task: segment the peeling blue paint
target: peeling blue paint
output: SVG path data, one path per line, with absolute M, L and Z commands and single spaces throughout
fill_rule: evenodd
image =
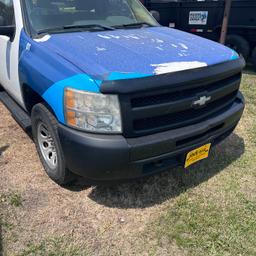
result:
M 110 77 L 116 77 L 111 73 L 127 74 L 144 74 L 150 76 L 155 74 L 154 69 L 151 64 L 157 64 L 175 62 L 202 62 L 208 65 L 212 65 L 231 60 L 234 54 L 232 50 L 218 43 L 190 34 L 176 30 L 164 27 L 152 27 L 154 28 L 134 29 L 125 30 L 119 29 L 114 31 L 94 32 L 83 32 L 59 34 L 52 35 L 50 39 L 45 42 L 39 43 L 51 51 L 56 53 L 93 78 L 100 80 L 106 80 Z M 127 79 L 131 78 L 127 75 Z
M 237 53 L 227 47 L 191 34 L 163 27 L 152 27 L 154 28 L 132 29 L 118 29 L 114 31 L 94 32 L 85 32 L 54 34 L 48 37 L 47 40 L 33 40 L 22 30 L 20 41 L 19 72 L 21 84 L 27 84 L 36 92 L 43 97 L 46 102 L 50 105 L 61 123 L 65 123 L 63 104 L 64 91 L 65 87 L 71 87 L 76 89 L 99 93 L 102 81 L 107 80 L 115 80 L 139 78 L 157 75 L 156 70 L 171 72 L 175 63 L 179 64 L 180 68 L 188 68 L 190 63 L 194 63 L 191 67 L 197 63 L 208 65 L 212 65 L 236 59 L 239 57 Z M 28 50 L 26 47 L 29 42 L 30 46 Z

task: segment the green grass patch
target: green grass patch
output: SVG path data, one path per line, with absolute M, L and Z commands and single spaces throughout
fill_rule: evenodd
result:
M 7 221 L 4 221 L 3 218 L 0 217 L 0 230 L 2 227 L 2 230 L 12 230 L 14 227 L 15 226 L 11 223 Z
M 4 194 L 0 196 L 0 199 L 3 204 L 4 202 L 12 206 L 18 207 L 22 206 L 22 198 L 20 194 L 16 192 L 9 192 L 11 193 Z
M 238 128 L 235 133 L 237 135 L 223 143 L 221 148 L 222 152 L 216 151 L 211 163 L 207 162 L 192 170 L 197 174 L 202 168 L 202 173 L 208 173 L 212 170 L 220 170 L 220 175 L 215 174 L 214 179 L 193 188 L 184 185 L 184 193 L 173 200 L 173 205 L 167 206 L 165 211 L 161 213 L 151 225 L 147 231 L 148 236 L 153 240 L 157 240 L 157 246 L 168 251 L 168 245 L 175 244 L 179 247 L 181 251 L 188 252 L 188 255 L 207 255 L 211 256 L 224 255 L 231 256 L 235 255 L 256 256 L 256 209 L 255 188 L 256 168 L 255 170 L 256 156 L 256 74 L 244 74 L 241 88 L 246 100 L 246 110 Z M 240 138 L 244 143 L 244 151 L 240 157 L 233 157 L 235 153 L 242 145 L 234 143 L 235 138 Z
M 9 197 L 9 201 L 10 205 L 17 207 L 22 206 L 22 198 L 20 194 L 14 193 L 15 194 L 10 194 Z
M 26 248 L 20 253 L 17 255 L 22 256 L 79 256 L 83 255 L 84 256 L 89 255 L 86 248 L 81 248 L 80 246 L 76 246 L 71 243 L 70 239 L 63 237 L 59 238 L 55 238 L 47 239 L 37 244 L 28 244 Z
M 214 202 L 202 199 L 198 200 L 191 200 L 186 195 L 180 197 L 175 206 L 170 209 L 165 215 L 161 217 L 158 224 L 157 233 L 158 240 L 161 246 L 161 238 L 167 238 L 171 244 L 174 240 L 178 246 L 187 250 L 192 255 L 256 255 L 256 214 L 256 202 L 251 202 L 240 196 L 240 205 L 230 205 L 224 208 L 217 205 Z

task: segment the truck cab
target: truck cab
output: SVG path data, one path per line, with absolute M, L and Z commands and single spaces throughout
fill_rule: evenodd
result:
M 154 174 L 181 165 L 186 168 L 198 161 L 207 158 L 212 147 L 232 133 L 241 118 L 244 108 L 244 98 L 239 90 L 244 60 L 236 52 L 218 43 L 170 28 L 161 26 L 138 0 L 0 0 L 0 83 L 4 90 L 0 94 L 0 98 L 10 110 L 15 118 L 23 127 L 32 129 L 33 137 L 42 163 L 47 174 L 56 182 L 61 185 L 68 183 L 76 176 L 82 176 L 94 181 L 126 180 Z

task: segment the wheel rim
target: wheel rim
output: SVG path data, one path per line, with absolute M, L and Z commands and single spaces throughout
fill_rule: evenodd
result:
M 40 150 L 43 157 L 48 166 L 52 169 L 55 169 L 57 166 L 58 162 L 55 144 L 53 139 L 46 125 L 41 122 L 38 124 L 37 133 L 37 137 Z

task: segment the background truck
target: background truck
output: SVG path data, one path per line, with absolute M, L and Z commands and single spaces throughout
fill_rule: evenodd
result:
M 225 0 L 208 0 L 204 1 L 190 0 L 146 0 L 144 3 L 146 7 L 150 10 L 158 11 L 160 15 L 160 23 L 165 26 L 175 27 L 175 28 L 201 36 L 219 42 L 220 36 L 225 4 Z M 230 15 L 227 40 L 226 41 L 227 46 L 231 47 L 242 55 L 247 60 L 252 60 L 256 68 L 256 0 L 233 0 Z
M 212 147 L 231 134 L 241 118 L 244 108 L 244 98 L 239 90 L 244 60 L 234 50 L 209 40 L 159 25 L 138 0 L 78 0 L 74 1 L 58 0 L 0 0 L 0 83 L 4 89 L 0 94 L 0 99 L 26 131 L 31 129 L 38 153 L 47 174 L 58 184 L 66 184 L 76 177 L 83 176 L 90 180 L 124 180 L 150 175 L 180 165 L 187 167 L 203 159 L 207 158 Z

